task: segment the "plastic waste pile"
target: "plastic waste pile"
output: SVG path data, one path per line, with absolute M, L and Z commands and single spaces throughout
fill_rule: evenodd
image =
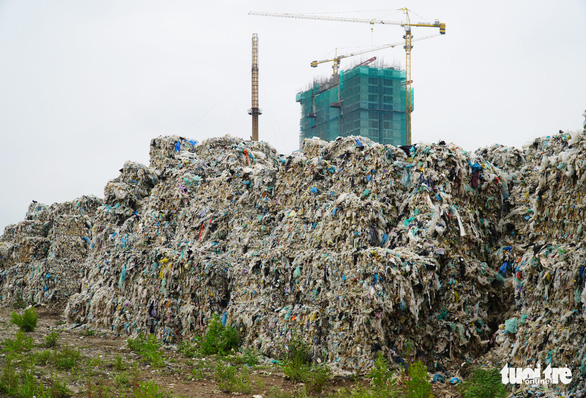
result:
M 439 373 L 456 363 L 475 360 L 493 348 L 483 359 L 494 362 L 528 363 L 529 358 L 573 361 L 577 367 L 585 364 L 581 333 L 573 327 L 582 320 L 581 309 L 586 300 L 582 244 L 582 180 L 583 136 L 562 135 L 538 140 L 523 151 L 496 145 L 473 153 L 443 142 L 398 148 L 377 144 L 361 137 L 345 137 L 329 143 L 317 139 L 305 140 L 302 151 L 284 157 L 266 144 L 223 136 L 200 143 L 180 137 L 158 137 L 151 142 L 149 167 L 127 161 L 119 177 L 106 184 L 104 199 L 87 198 L 61 205 L 31 205 L 26 221 L 7 228 L 0 241 L 2 301 L 11 301 L 17 293 L 27 301 L 67 300 L 65 313 L 69 320 L 128 334 L 146 330 L 172 343 L 202 330 L 213 313 L 241 330 L 246 344 L 269 356 L 279 357 L 295 333 L 305 338 L 316 357 L 340 371 L 365 372 L 379 350 L 398 365 L 417 355 Z
M 201 144 L 178 137 L 159 137 L 151 142 L 151 167 L 126 162 L 119 177 L 106 185 L 104 203 L 96 211 L 91 232 L 91 250 L 84 263 L 80 292 L 70 296 L 65 312 L 70 320 L 130 334 L 144 329 L 172 342 L 203 329 L 212 312 L 220 314 L 224 322 L 240 326 L 247 344 L 270 356 L 279 356 L 294 333 L 302 334 L 312 347 L 315 356 L 343 370 L 364 371 L 370 367 L 374 355 L 381 350 L 398 364 L 415 354 L 426 357 L 440 369 L 455 358 L 475 356 L 485 351 L 485 344 L 499 322 L 494 310 L 502 306 L 503 294 L 497 273 L 487 263 L 492 243 L 496 241 L 505 188 L 500 171 L 474 154 L 469 154 L 454 145 L 425 145 L 403 149 L 383 146 L 355 136 L 331 142 L 306 140 L 302 153 L 279 157 L 270 146 L 227 137 L 209 140 Z
M 586 217 L 584 197 L 586 154 L 586 140 L 584 134 L 564 133 L 538 139 L 524 148 L 525 162 L 519 170 L 520 177 L 512 192 L 517 206 L 500 221 L 510 233 L 502 237 L 493 259 L 501 275 L 514 290 L 514 300 L 511 308 L 494 337 L 495 347 L 485 359 L 496 363 L 519 367 L 536 367 L 539 363 L 543 369 L 549 365 L 553 367 L 569 367 L 573 373 L 572 389 L 582 389 L 586 387 L 583 376 L 586 371 L 585 319 L 584 312 L 586 301 L 586 253 L 584 243 L 584 232 Z
M 0 239 L 0 300 L 7 303 L 23 303 L 64 302 L 68 297 L 79 289 L 79 281 L 83 273 L 82 264 L 91 248 L 91 230 L 96 211 L 102 204 L 102 200 L 91 196 L 85 196 L 73 201 L 49 206 L 34 202 L 30 204 L 25 221 L 7 227 Z

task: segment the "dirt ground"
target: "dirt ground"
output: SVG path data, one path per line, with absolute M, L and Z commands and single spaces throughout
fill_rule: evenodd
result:
M 178 352 L 174 346 L 164 347 L 165 366 L 156 368 L 141 360 L 141 356 L 131 351 L 127 346 L 127 338 L 103 331 L 88 329 L 81 325 L 66 324 L 62 314 L 62 308 L 39 307 L 37 311 L 38 317 L 38 325 L 35 331 L 26 335 L 34 339 L 34 347 L 31 352 L 42 351 L 46 336 L 53 330 L 59 334 L 58 347 L 70 347 L 80 351 L 82 356 L 81 364 L 74 370 L 61 372 L 46 365 L 35 369 L 35 375 L 44 382 L 50 377 L 64 382 L 75 397 L 124 396 L 119 388 L 120 378 L 125 376 L 113 367 L 118 353 L 129 369 L 133 369 L 134 384 L 138 381 L 155 381 L 168 396 L 187 397 L 227 397 L 239 395 L 245 397 L 294 397 L 304 386 L 286 380 L 279 366 L 266 363 L 255 366 L 250 370 L 250 386 L 252 391 L 249 395 L 236 392 L 228 393 L 221 391 L 214 379 L 215 358 L 207 358 L 205 364 L 197 366 L 198 358 L 187 358 Z M 356 379 L 337 377 L 333 377 L 322 396 L 326 396 L 343 387 L 350 389 L 368 384 L 368 379 Z M 10 318 L 13 308 L 0 308 L 0 341 L 14 338 L 18 328 L 10 323 Z M 446 383 L 433 385 L 434 397 L 458 397 L 457 388 Z M 0 366 L 5 367 L 6 353 L 1 353 L 0 358 Z M 193 373 L 194 366 L 199 368 L 199 373 Z

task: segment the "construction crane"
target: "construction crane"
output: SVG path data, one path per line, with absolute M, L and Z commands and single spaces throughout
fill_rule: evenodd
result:
M 363 54 L 374 51 L 383 50 L 381 49 L 391 48 L 396 46 L 402 44 L 402 42 L 397 42 L 399 43 L 389 44 L 383 45 L 364 50 L 342 55 L 337 56 L 337 48 L 336 50 L 336 54 L 333 59 L 328 59 L 317 61 L 311 61 L 311 67 L 316 67 L 320 64 L 329 62 L 333 62 L 332 68 L 333 70 L 333 75 L 335 76 L 339 74 L 339 68 L 341 59 Z
M 340 64 L 341 59 L 376 51 L 388 48 L 392 48 L 397 46 L 403 44 L 403 40 L 395 43 L 382 45 L 363 50 L 350 53 L 338 56 L 337 53 L 337 48 L 334 58 L 311 62 L 311 67 L 316 67 L 320 64 L 329 62 L 333 62 L 332 69 L 333 67 L 333 75 L 335 76 L 339 74 L 339 70 Z M 417 41 L 433 37 L 437 37 L 439 35 L 429 35 L 431 36 L 420 37 L 422 38 L 413 39 L 413 41 Z
M 427 27 L 438 28 L 441 35 L 445 35 L 446 25 L 438 20 L 431 22 L 423 22 L 411 23 L 408 8 L 401 8 L 400 10 L 405 12 L 406 21 L 391 21 L 373 18 L 373 19 L 342 17 L 324 16 L 301 14 L 258 12 L 250 11 L 249 15 L 305 19 L 361 23 L 367 23 L 371 25 L 379 24 L 386 25 L 398 25 L 403 27 L 405 31 L 404 40 L 404 47 L 406 55 L 406 113 L 407 145 L 411 145 L 411 114 L 413 110 L 412 97 L 412 84 L 413 82 L 411 72 L 411 54 L 413 38 L 411 31 L 412 27 Z

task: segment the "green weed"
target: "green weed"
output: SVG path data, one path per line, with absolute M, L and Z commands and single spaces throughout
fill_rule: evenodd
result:
M 208 367 L 206 363 L 203 361 L 198 361 L 198 362 L 194 364 L 191 372 L 192 378 L 193 378 L 197 380 L 202 380 L 207 374 Z
M 48 390 L 50 398 L 66 398 L 71 397 L 72 393 L 67 386 L 67 385 L 62 383 L 61 381 L 52 379 Z
M 163 367 L 165 364 L 164 359 L 160 350 L 161 346 L 156 337 L 153 335 L 145 336 L 142 332 L 134 339 L 128 339 L 127 344 L 130 349 L 135 352 L 142 356 L 148 363 L 155 367 Z
M 81 358 L 81 354 L 79 350 L 75 350 L 70 348 L 67 346 L 60 351 L 55 352 L 53 358 L 56 368 L 60 370 L 70 370 L 76 367 Z
M 120 354 L 117 354 L 112 365 L 113 368 L 117 371 L 123 371 L 127 369 L 128 369 L 128 365 L 123 361 L 123 359 Z
M 23 398 L 31 398 L 45 395 L 45 389 L 42 383 L 37 380 L 31 368 L 30 369 L 26 363 L 20 363 L 21 370 L 17 373 L 10 359 L 6 361 L 0 381 L 0 392 L 7 394 L 9 396 L 13 396 Z
M 305 381 L 308 388 L 311 393 L 321 394 L 324 388 L 327 384 L 331 378 L 331 373 L 328 367 L 324 364 L 318 366 L 312 367 L 306 376 Z
M 59 338 L 59 334 L 54 331 L 52 331 L 46 336 L 45 337 L 45 347 L 49 348 L 53 348 L 57 346 L 57 342 Z
M 33 356 L 34 360 L 35 363 L 40 366 L 44 366 L 48 364 L 50 361 L 53 355 L 52 351 L 48 350 L 44 350 L 42 351 L 38 351 L 34 352 Z
M 4 351 L 15 353 L 20 353 L 26 351 L 30 351 L 33 347 L 33 339 L 26 336 L 22 330 L 18 330 L 16 334 L 15 339 L 5 339 L 3 343 Z
M 220 321 L 216 313 L 210 320 L 206 330 L 206 334 L 202 337 L 198 336 L 196 337 L 199 341 L 200 349 L 203 355 L 212 355 L 216 354 L 225 355 L 237 348 L 240 344 L 241 338 L 236 329 L 230 326 L 224 326 Z
M 498 369 L 488 369 L 476 368 L 471 371 L 471 376 L 464 382 L 460 388 L 464 398 L 500 398 L 505 397 L 507 393 L 501 379 L 501 375 Z
M 431 395 L 431 385 L 428 379 L 427 369 L 423 363 L 419 360 L 409 367 L 408 374 L 408 379 L 406 382 L 406 392 L 408 398 L 429 398 Z
M 19 327 L 21 331 L 26 332 L 30 332 L 34 331 L 37 325 L 38 320 L 38 316 L 34 307 L 30 307 L 25 310 L 22 314 L 19 314 L 14 311 L 12 313 L 11 319 L 11 323 L 12 323 Z
M 126 372 L 122 372 L 115 375 L 114 380 L 115 384 L 119 387 L 123 388 L 127 388 L 131 386 L 131 382 L 129 376 Z
M 312 360 L 309 348 L 303 340 L 297 336 L 294 336 L 287 345 L 288 346 L 288 350 L 284 358 L 284 363 L 282 369 L 287 378 L 295 382 L 304 382 L 307 380 L 311 367 Z
M 161 388 L 157 383 L 153 381 L 149 381 L 147 382 L 141 382 L 134 390 L 134 394 L 135 398 L 162 398 L 168 396 L 168 394 L 161 390 Z
M 270 388 L 270 389 L 267 393 L 267 398 L 295 398 L 295 394 L 290 392 L 284 391 L 278 386 L 274 386 Z
M 381 352 L 379 353 L 368 376 L 368 377 L 372 378 L 372 384 L 374 388 L 374 393 L 381 396 L 391 396 L 397 392 L 396 384 L 396 380 L 393 376 L 392 372 L 389 370 L 388 363 Z
M 192 344 L 188 341 L 184 341 L 179 344 L 178 348 L 178 352 L 182 355 L 187 358 L 192 358 L 196 356 L 197 354 L 197 346 L 193 344 Z
M 80 332 L 80 335 L 88 337 L 96 335 L 96 331 L 92 329 L 88 328 L 87 328 Z
M 220 361 L 218 361 L 215 373 L 215 378 L 218 383 L 218 387 L 223 391 L 228 393 L 235 392 L 243 394 L 250 394 L 252 390 L 250 383 L 250 377 L 249 372 L 246 368 L 242 369 L 239 369 L 231 365 L 225 365 Z

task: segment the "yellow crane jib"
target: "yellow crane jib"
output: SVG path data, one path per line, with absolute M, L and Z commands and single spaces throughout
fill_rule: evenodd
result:
M 406 116 L 406 144 L 411 146 L 411 114 L 413 110 L 412 91 L 411 85 L 413 81 L 411 74 L 411 55 L 413 36 L 411 32 L 411 27 L 426 27 L 439 28 L 440 35 L 445 35 L 446 29 L 446 25 L 438 20 L 431 22 L 425 22 L 411 23 L 408 8 L 401 8 L 400 10 L 405 12 L 405 21 L 392 21 L 377 19 L 373 19 L 325 16 L 307 14 L 298 14 L 250 11 L 249 15 L 305 19 L 332 21 L 362 23 L 366 23 L 372 25 L 376 24 L 389 25 L 398 25 L 403 27 L 405 31 L 404 40 L 404 47 L 406 55 L 406 63 L 405 67 L 406 73 L 406 108 L 405 112 Z

